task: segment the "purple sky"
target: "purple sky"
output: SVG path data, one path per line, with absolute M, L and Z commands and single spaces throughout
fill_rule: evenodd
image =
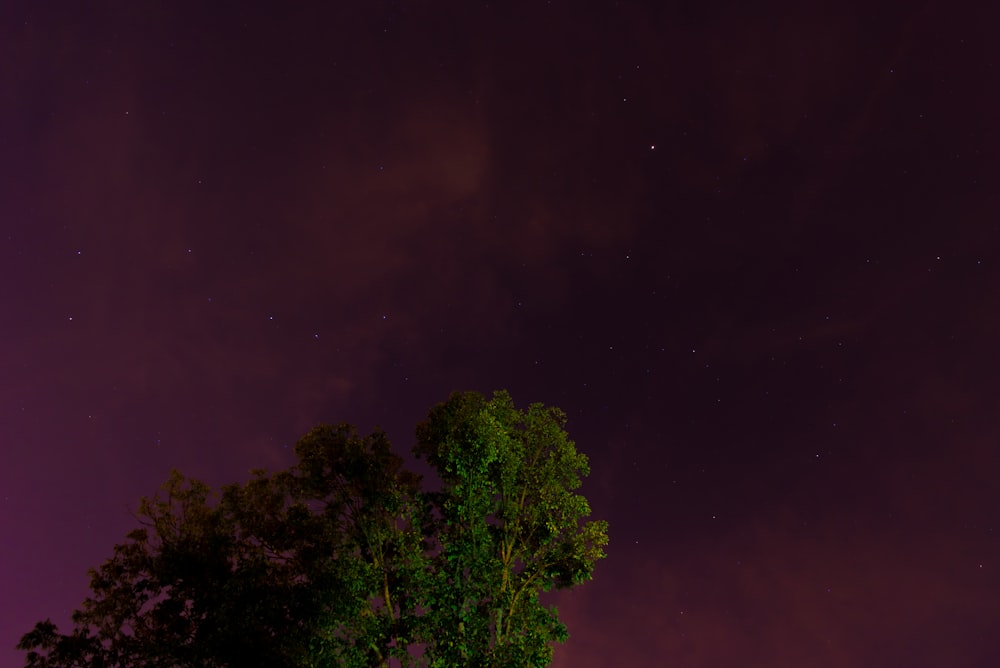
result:
M 87 568 L 101 563 L 135 523 L 129 512 L 175 468 L 215 485 L 247 479 L 249 469 L 287 467 L 295 439 L 321 421 L 385 427 L 400 453 L 410 451 L 413 426 L 454 390 L 507 388 L 518 404 L 540 401 L 566 410 L 570 434 L 592 462 L 585 491 L 597 517 L 610 520 L 612 543 L 591 584 L 555 599 L 572 634 L 554 666 L 662 665 L 678 668 L 986 667 L 1000 665 L 996 639 L 1000 608 L 1000 354 L 1000 135 L 999 10 L 946 3 L 639 2 L 396 2 L 223 3 L 7 3 L 0 16 L 0 665 L 21 666 L 18 637 L 45 616 L 63 625 L 87 592 Z

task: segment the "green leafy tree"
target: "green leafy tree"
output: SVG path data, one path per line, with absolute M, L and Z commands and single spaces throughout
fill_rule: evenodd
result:
M 569 636 L 555 609 L 543 606 L 538 595 L 553 588 L 570 588 L 591 578 L 595 562 L 602 558 L 608 539 L 605 521 L 582 521 L 591 513 L 586 499 L 575 492 L 589 471 L 587 458 L 577 450 L 565 431 L 566 416 L 561 410 L 533 403 L 526 411 L 516 409 L 508 393 L 500 391 L 490 399 L 474 392 L 458 394 L 431 410 L 428 420 L 418 426 L 416 453 L 427 458 L 444 483 L 441 491 L 429 495 L 437 549 L 427 594 L 436 630 L 426 651 L 431 666 L 546 666 L 552 661 L 552 642 L 563 641 Z
M 553 587 L 570 587 L 588 579 L 607 542 L 605 523 L 582 521 L 590 513 L 585 498 L 575 494 L 588 463 L 566 437 L 562 412 L 537 404 L 522 413 L 502 391 L 489 400 L 475 393 L 455 395 L 418 427 L 416 452 L 435 466 L 443 485 L 434 492 L 421 491 L 419 477 L 405 470 L 382 431 L 361 438 L 350 425 L 318 426 L 296 444 L 297 465 L 273 475 L 258 470 L 247 484 L 226 486 L 218 493 L 175 472 L 156 496 L 141 501 L 137 514 L 140 524 L 100 567 L 91 571 L 91 594 L 73 615 L 74 629 L 65 635 L 46 619 L 20 640 L 28 668 L 118 668 L 231 667 L 248 665 L 363 668 L 379 666 L 546 666 L 552 659 L 551 643 L 568 637 L 554 610 L 539 604 L 539 594 Z
M 48 667 L 301 666 L 384 666 L 393 655 L 407 660 L 407 627 L 414 606 L 408 574 L 422 571 L 422 538 L 412 514 L 418 507 L 416 476 L 402 470 L 401 459 L 390 452 L 387 439 L 380 431 L 361 439 L 349 425 L 318 427 L 297 443 L 298 466 L 271 477 L 259 470 L 248 484 L 225 487 L 217 500 L 206 485 L 174 473 L 156 497 L 142 500 L 137 511 L 142 527 L 131 532 L 106 563 L 91 572 L 91 595 L 73 616 L 74 632 L 62 636 L 50 621 L 40 622 L 18 645 L 27 652 L 27 667 Z

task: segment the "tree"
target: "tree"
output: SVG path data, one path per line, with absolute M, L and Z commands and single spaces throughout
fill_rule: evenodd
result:
M 604 522 L 581 522 L 590 512 L 585 498 L 574 493 L 587 472 L 587 461 L 566 437 L 562 412 L 537 404 L 519 412 L 505 391 L 488 400 L 477 393 L 457 394 L 435 408 L 417 430 L 416 454 L 427 458 L 440 477 L 440 489 L 424 492 L 419 477 L 405 470 L 382 431 L 361 438 L 350 425 L 318 426 L 296 444 L 297 465 L 274 475 L 258 470 L 247 484 L 224 486 L 220 494 L 175 472 L 156 496 L 141 501 L 137 514 L 140 524 L 101 567 L 91 570 L 91 595 L 73 615 L 74 630 L 64 635 L 48 620 L 39 623 L 19 641 L 29 668 L 220 667 L 253 665 L 326 667 L 411 666 L 545 666 L 552 660 L 551 643 L 568 637 L 554 610 L 542 606 L 537 597 L 552 587 L 571 587 L 588 579 L 608 540 Z
M 533 403 L 525 413 L 516 409 L 508 393 L 500 391 L 490 400 L 475 392 L 453 395 L 448 402 L 433 408 L 427 421 L 418 426 L 416 453 L 427 458 L 444 482 L 442 491 L 428 494 L 432 509 L 433 535 L 440 553 L 433 561 L 428 595 L 437 631 L 430 639 L 431 666 L 546 666 L 552 661 L 552 642 L 569 637 L 554 608 L 545 608 L 538 595 L 553 588 L 569 588 L 588 580 L 607 543 L 607 525 L 602 521 L 580 522 L 591 513 L 586 498 L 575 493 L 589 470 L 587 458 L 578 452 L 564 430 L 566 417 L 561 410 Z

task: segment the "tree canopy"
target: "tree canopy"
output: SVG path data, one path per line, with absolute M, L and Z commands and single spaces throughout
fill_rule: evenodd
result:
M 381 430 L 362 437 L 349 424 L 317 426 L 296 444 L 297 464 L 281 472 L 255 471 L 250 482 L 227 486 L 218 492 L 175 471 L 157 494 L 139 503 L 139 524 L 103 565 L 90 571 L 91 594 L 71 617 L 75 628 L 63 635 L 50 620 L 39 622 L 20 642 L 28 668 L 139 668 L 275 666 L 364 668 L 378 666 L 475 667 L 548 666 L 553 658 L 553 644 L 569 637 L 555 610 L 539 601 L 543 591 L 576 586 L 590 579 L 608 541 L 606 522 L 587 520 L 591 508 L 577 491 L 590 468 L 565 431 L 566 416 L 559 409 L 536 404 L 519 411 L 506 391 L 488 398 L 476 392 L 454 394 L 417 426 L 414 453 L 433 467 L 440 483 L 429 489 L 418 475 L 406 470 Z

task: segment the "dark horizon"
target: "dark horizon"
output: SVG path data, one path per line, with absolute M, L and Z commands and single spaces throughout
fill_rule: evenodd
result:
M 246 480 L 250 469 L 288 467 L 295 440 L 321 421 L 384 428 L 400 454 L 410 452 L 414 426 L 453 391 L 507 389 L 520 407 L 536 401 L 560 407 L 593 472 L 583 487 L 597 518 L 610 521 L 611 544 L 591 583 L 555 598 L 572 637 L 555 652 L 556 668 L 656 664 L 678 668 L 999 665 L 992 629 L 1000 618 L 997 357 L 1000 318 L 998 66 L 993 37 L 1000 13 L 989 5 L 737 3 L 416 3 L 199 4 L 17 3 L 0 11 L 0 399 L 1 665 L 23 665 L 14 643 L 47 616 L 62 627 L 87 593 L 87 568 L 102 563 L 135 522 L 128 512 L 176 469 L 214 485 Z

